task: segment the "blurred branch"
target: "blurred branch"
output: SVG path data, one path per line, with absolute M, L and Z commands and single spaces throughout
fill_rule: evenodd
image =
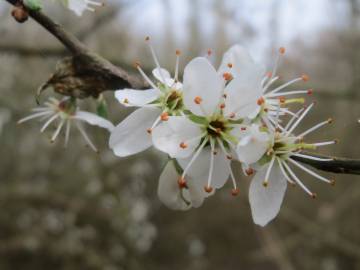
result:
M 33 19 L 55 37 L 70 51 L 73 56 L 61 60 L 57 66 L 55 73 L 51 76 L 49 80 L 40 87 L 40 92 L 50 87 L 54 88 L 54 91 L 64 95 L 78 97 L 76 98 L 96 97 L 102 92 L 109 90 L 115 90 L 128 87 L 133 88 L 145 88 L 146 84 L 136 76 L 131 75 L 121 68 L 114 65 L 107 60 L 92 52 L 77 38 L 40 11 L 27 10 L 29 15 Z M 6 0 L 9 4 L 25 9 L 22 5 L 21 1 L 17 0 Z

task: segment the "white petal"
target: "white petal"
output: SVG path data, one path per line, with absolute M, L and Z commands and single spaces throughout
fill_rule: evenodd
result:
M 197 115 L 203 116 L 207 116 L 212 115 L 219 103 L 222 94 L 223 86 L 223 81 L 221 77 L 207 59 L 202 57 L 194 58 L 185 68 L 184 73 L 183 89 L 184 101 L 185 106 L 193 113 Z M 193 100 L 197 97 L 201 97 L 202 101 L 200 105 L 196 104 Z M 201 106 L 203 109 L 202 111 Z
M 209 174 L 210 158 L 210 147 L 205 147 L 199 156 L 189 169 L 188 174 L 197 186 L 202 189 L 207 185 L 208 178 Z M 214 166 L 212 179 L 211 186 L 217 189 L 221 188 L 226 182 L 229 177 L 230 173 L 229 165 L 230 161 L 226 157 L 222 150 L 218 150 L 216 155 L 214 157 Z M 191 158 L 186 159 L 177 159 L 178 162 L 183 169 L 185 169 Z
M 158 196 L 160 200 L 168 207 L 175 210 L 187 210 L 191 208 L 191 204 L 188 198 L 181 198 L 181 189 L 179 188 L 178 181 L 179 175 L 176 170 L 172 161 L 169 161 L 165 167 L 162 172 L 159 180 L 158 191 Z
M 258 112 L 260 106 L 257 103 L 257 101 L 262 95 L 261 79 L 260 77 L 256 79 L 252 80 L 239 76 L 231 81 L 226 87 L 225 92 L 227 96 L 225 100 L 225 115 L 229 115 L 235 112 L 235 119 L 248 117 L 252 116 L 256 112 Z
M 156 69 L 153 69 L 152 73 L 155 78 L 159 81 L 165 84 L 167 84 L 167 80 L 171 78 L 170 72 L 163 68 L 160 69 L 162 70 L 157 69 L 159 68 L 154 68 Z M 164 77 L 164 81 L 163 79 Z
M 114 129 L 110 136 L 109 144 L 110 148 L 114 151 L 115 155 L 122 157 L 132 155 L 142 151 L 146 149 L 152 145 L 151 135 L 147 133 L 147 129 L 151 127 L 161 112 L 160 109 L 154 108 L 140 108 L 132 113 L 126 118 L 118 125 Z
M 193 122 L 182 116 L 171 116 L 168 120 L 163 122 L 153 129 L 152 135 L 153 141 L 154 146 L 160 150 L 168 154 L 174 158 L 185 158 L 192 154 L 195 149 L 199 144 L 201 139 L 200 136 L 202 132 L 200 127 Z M 181 142 L 186 144 L 186 148 L 181 148 L 180 146 Z
M 111 132 L 114 128 L 114 126 L 111 122 L 106 119 L 95 114 L 83 111 L 77 111 L 73 118 L 77 119 L 82 120 L 92 125 L 95 125 L 100 127 L 105 128 Z
M 253 219 L 255 223 L 261 226 L 265 226 L 269 222 L 276 217 L 280 209 L 285 193 L 287 186 L 287 182 L 285 178 L 282 174 L 280 169 L 277 162 L 272 169 L 269 179 L 268 187 L 263 186 L 264 179 L 268 166 L 264 166 L 261 171 L 258 171 L 252 180 L 249 191 L 249 197 L 250 203 Z
M 252 126 L 247 128 L 244 132 L 243 138 L 241 138 L 237 146 L 237 155 L 239 160 L 247 164 L 251 164 L 256 162 L 264 155 L 268 148 L 270 143 L 271 139 L 268 133 L 260 131 L 257 125 L 253 124 Z
M 219 74 L 223 75 L 222 74 L 226 72 L 230 72 L 234 78 L 240 77 L 247 80 L 256 80 L 260 79 L 261 80 L 264 75 L 264 67 L 254 62 L 251 56 L 245 48 L 239 45 L 234 45 L 225 53 L 223 57 L 222 62 L 219 68 Z M 231 69 L 227 66 L 230 62 L 232 65 Z
M 76 15 L 81 16 L 86 9 L 87 11 L 87 5 L 85 1 L 83 0 L 67 0 L 67 5 L 69 9 L 73 11 Z
M 154 101 L 158 99 L 161 93 L 158 89 L 137 90 L 129 89 L 125 89 L 123 90 L 119 90 L 115 91 L 115 97 L 122 105 L 130 107 L 135 106 L 141 107 Z
M 203 202 L 205 197 L 203 193 L 198 187 L 194 185 L 193 181 L 188 181 L 188 189 L 180 189 L 178 185 L 178 180 L 180 176 L 175 168 L 174 161 L 169 161 L 165 167 L 160 177 L 158 189 L 158 195 L 160 200 L 168 207 L 172 209 L 179 210 L 187 210 L 193 207 L 199 207 Z

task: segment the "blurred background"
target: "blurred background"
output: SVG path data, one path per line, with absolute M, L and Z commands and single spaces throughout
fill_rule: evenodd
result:
M 98 155 L 85 146 L 79 133 L 73 132 L 68 148 L 64 150 L 62 138 L 54 144 L 49 144 L 51 133 L 39 134 L 40 124 L 35 121 L 16 126 L 16 121 L 27 114 L 36 105 L 34 96 L 37 89 L 55 69 L 56 62 L 67 54 L 63 47 L 41 27 L 30 20 L 22 26 L 11 18 L 9 5 L 1 0 L 0 10 L 0 269 L 103 269 L 107 270 L 124 269 L 186 269 L 190 270 L 213 269 L 279 269 L 283 270 L 302 269 L 360 269 L 360 178 L 355 176 L 327 175 L 338 180 L 335 188 L 318 182 L 308 175 L 300 174 L 305 183 L 318 194 L 318 200 L 311 200 L 300 188 L 289 188 L 279 217 L 264 229 L 253 224 L 247 196 L 247 192 L 250 179 L 242 176 L 240 167 L 233 164 L 242 192 L 235 198 L 230 195 L 230 185 L 207 200 L 201 208 L 183 212 L 169 210 L 160 203 L 156 195 L 158 179 L 166 157 L 151 149 L 138 155 L 121 159 L 114 156 L 107 146 L 108 134 L 104 130 L 87 127 L 100 151 Z M 346 0 L 289 1 L 281 0 L 151 0 L 107 1 L 107 6 L 79 18 L 56 3 L 47 1 L 44 11 L 76 35 L 92 49 L 113 62 L 134 71 L 131 64 L 138 59 L 149 72 L 153 66 L 148 49 L 144 43 L 144 37 L 150 34 L 162 64 L 171 71 L 175 67 L 175 49 L 182 50 L 181 66 L 194 56 L 205 55 L 209 47 L 213 50 L 212 61 L 218 65 L 222 55 L 232 44 L 239 43 L 248 48 L 256 60 L 263 63 L 270 69 L 279 46 L 285 46 L 287 51 L 279 71 L 283 80 L 287 81 L 303 73 L 308 73 L 311 79 L 308 85 L 314 89 L 313 99 L 319 102 L 303 125 L 304 129 L 333 116 L 335 123 L 311 136 L 312 141 L 340 138 L 340 143 L 325 149 L 321 149 L 321 153 L 360 158 L 360 125 L 356 122 L 360 115 L 360 0 Z M 109 118 L 116 124 L 131 111 L 118 105 L 110 91 L 105 96 L 109 104 Z M 95 109 L 95 101 L 87 100 L 82 103 L 88 109 Z M 49 90 L 41 99 L 53 94 Z

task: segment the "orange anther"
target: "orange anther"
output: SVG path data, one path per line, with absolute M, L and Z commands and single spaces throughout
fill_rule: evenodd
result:
M 240 189 L 239 188 L 235 188 L 231 190 L 231 194 L 232 196 L 236 196 L 240 193 Z
M 163 112 L 160 116 L 161 120 L 163 121 L 167 121 L 169 118 L 169 114 L 167 112 Z
M 176 55 L 179 56 L 181 53 L 181 51 L 177 49 L 176 51 Z
M 184 178 L 185 177 L 180 177 L 178 180 L 178 184 L 179 188 L 182 188 L 180 189 L 184 188 L 188 188 L 186 181 Z
M 272 71 L 271 73 L 270 71 L 266 73 L 266 76 L 269 78 L 273 77 L 272 76 Z
M 304 73 L 301 77 L 304 82 L 307 82 L 309 80 L 309 76 L 305 74 Z
M 253 168 L 249 168 L 245 170 L 245 173 L 249 176 L 253 174 L 254 173 L 254 169 Z
M 265 103 L 265 99 L 262 97 L 261 97 L 257 100 L 257 104 L 260 106 Z
M 308 95 L 312 95 L 313 93 L 313 89 L 308 89 L 307 92 Z
M 282 54 L 284 54 L 286 50 L 285 49 L 284 47 L 280 47 L 279 49 L 279 53 Z
M 223 74 L 223 78 L 227 81 L 229 81 L 233 79 L 233 77 L 231 73 L 227 72 L 226 72 L 224 73 Z
M 230 69 L 231 67 L 232 69 L 233 65 L 232 63 L 228 63 L 227 65 Z
M 182 142 L 179 144 L 180 148 L 185 149 L 189 146 L 184 142 Z
M 285 104 L 286 98 L 284 96 L 280 96 L 282 97 L 279 97 L 279 102 L 283 104 L 284 102 Z
M 152 133 L 152 129 L 150 128 L 148 128 L 147 131 L 148 134 L 151 134 Z
M 220 109 L 224 109 L 225 107 L 225 103 L 221 103 L 220 105 Z
M 194 102 L 199 105 L 202 101 L 202 98 L 200 96 L 196 96 L 194 99 Z
M 204 188 L 205 192 L 210 193 L 213 191 L 213 188 L 209 186 L 205 186 Z
M 226 155 L 226 157 L 228 160 L 232 160 L 234 158 L 230 155 Z
M 134 63 L 134 67 L 137 68 L 141 67 L 140 66 L 140 62 L 136 61 Z

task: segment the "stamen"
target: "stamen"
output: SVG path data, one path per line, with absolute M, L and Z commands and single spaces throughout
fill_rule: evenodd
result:
M 291 85 L 304 79 L 301 76 L 300 78 L 296 78 L 286 83 L 285 83 L 282 85 L 269 92 L 269 94 L 274 94 Z
M 291 134 L 293 131 L 298 125 L 306 115 L 311 109 L 314 105 L 314 103 L 311 104 L 311 105 L 306 108 L 302 114 L 292 126 L 289 130 L 288 129 L 287 135 Z
M 220 109 L 222 109 L 222 111 L 225 107 L 225 103 L 221 103 L 220 105 Z
M 93 151 L 98 152 L 97 148 L 94 145 L 90 139 L 81 125 L 81 124 L 76 121 L 75 120 L 76 126 L 84 138 L 87 143 L 93 150 Z
M 336 138 L 335 140 L 331 141 L 316 143 L 314 143 L 310 144 L 317 147 L 321 146 L 325 146 L 335 144 L 339 143 L 338 142 L 338 141 Z
M 187 165 L 183 172 L 182 177 L 184 178 L 187 173 L 187 172 L 199 155 L 208 141 L 208 139 L 206 138 L 199 147 L 193 156 L 190 161 Z
M 40 131 L 41 133 L 45 131 L 48 126 L 60 115 L 57 113 L 51 117 L 42 127 Z
M 146 40 L 151 52 L 153 59 L 160 74 L 160 76 L 162 80 L 163 83 L 165 83 L 165 76 L 164 76 L 160 65 L 154 49 L 150 42 L 150 37 L 146 37 L 145 40 Z
M 307 74 L 303 74 L 301 77 L 301 79 L 305 82 L 307 82 L 309 80 L 309 76 Z
M 161 91 L 151 80 L 145 73 L 142 69 L 138 63 L 136 66 L 136 68 L 137 68 L 139 72 L 142 76 L 149 84 L 153 89 L 157 89 L 157 90 Z
M 295 174 L 291 169 L 288 164 L 284 161 L 282 161 L 282 163 L 291 176 L 300 187 L 308 194 L 313 198 L 316 197 L 316 194 L 310 191 L 301 181 Z
M 64 147 L 67 147 L 69 139 L 70 134 L 71 122 L 72 121 L 67 121 L 66 126 L 65 136 Z
M 187 188 L 188 188 L 187 183 L 184 177 L 179 177 L 178 181 L 178 185 L 180 189 Z
M 19 120 L 17 123 L 18 124 L 20 124 L 32 119 L 41 117 L 42 116 L 48 115 L 54 113 L 53 111 L 48 111 L 47 109 L 47 111 L 35 113 L 28 116 Z
M 231 67 L 232 69 L 233 65 L 232 63 L 228 63 L 227 65 L 230 69 Z
M 292 156 L 295 156 L 308 159 L 311 160 L 321 161 L 325 162 L 328 161 L 332 161 L 335 159 L 329 158 L 322 158 L 306 155 L 298 153 L 292 153 Z
M 227 72 L 225 72 L 224 74 L 223 72 L 223 77 L 225 81 L 229 81 L 233 79 L 233 77 L 231 73 Z
M 269 177 L 274 164 L 275 158 L 276 156 L 274 155 L 271 160 L 265 175 L 265 179 L 263 183 L 263 186 L 266 187 L 268 186 L 269 181 Z
M 168 121 L 169 117 L 169 116 L 168 112 L 163 112 L 162 114 L 161 112 L 160 119 L 163 121 Z
M 176 50 L 176 59 L 175 72 L 174 81 L 176 82 L 178 81 L 179 65 L 179 60 L 181 52 L 180 50 Z
M 210 154 L 210 165 L 208 179 L 207 186 L 205 186 L 205 191 L 209 193 L 212 191 L 211 182 L 212 181 L 212 177 L 214 166 L 214 155 L 213 153 L 215 150 L 214 142 L 211 138 L 210 140 L 210 145 L 211 149 Z
M 199 105 L 200 103 L 201 105 L 202 100 L 203 99 L 199 96 L 197 96 L 194 98 L 194 102 Z
M 313 176 L 318 179 L 330 184 L 332 181 L 312 171 L 299 163 L 294 160 L 290 158 L 288 160 L 292 163 L 299 168 L 303 170 L 309 174 Z
M 303 137 L 316 130 L 327 124 L 331 124 L 333 122 L 332 118 L 329 118 L 329 119 L 320 123 L 305 131 L 296 137 L 299 137 L 297 138 Z
M 302 108 L 298 111 L 297 111 L 289 121 L 285 127 L 285 130 L 288 130 L 289 128 L 298 117 L 302 112 L 303 112 L 304 108 Z
M 53 135 L 51 139 L 51 143 L 53 143 L 56 139 L 60 132 L 64 123 L 65 123 L 65 120 L 61 120 L 61 121 Z
M 254 169 L 250 167 L 246 169 L 245 172 L 247 175 L 248 176 L 255 174 L 254 173 Z
M 257 105 L 261 106 L 261 105 L 265 103 L 265 99 L 262 97 L 260 97 L 257 101 Z
M 184 142 L 182 142 L 179 144 L 180 148 L 185 149 L 189 146 Z
M 295 185 L 295 182 L 291 180 L 291 179 L 286 172 L 284 168 L 280 159 L 281 158 L 276 158 L 278 162 L 280 169 L 282 173 L 290 184 Z

